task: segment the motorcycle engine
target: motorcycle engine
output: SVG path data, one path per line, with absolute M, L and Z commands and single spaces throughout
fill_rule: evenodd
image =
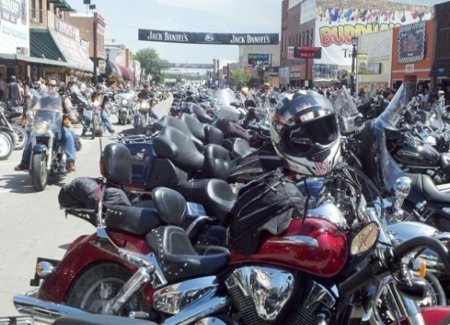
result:
M 307 325 L 308 324 L 317 324 L 320 320 L 325 324 L 329 323 L 331 312 L 336 303 L 336 296 L 328 289 L 313 280 L 306 275 L 281 269 L 259 266 L 247 266 L 236 269 L 226 280 L 226 285 L 232 301 L 233 306 L 238 312 L 243 323 L 248 324 L 275 323 Z

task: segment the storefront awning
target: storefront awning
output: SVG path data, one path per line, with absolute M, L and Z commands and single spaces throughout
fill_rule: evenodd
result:
M 122 78 L 129 81 L 134 79 L 133 76 L 133 72 L 128 68 L 124 66 L 120 65 L 118 65 L 122 75 Z
M 117 77 L 122 78 L 122 75 L 121 70 L 119 66 L 113 62 L 109 61 L 107 61 L 106 64 L 106 72 L 108 76 Z
M 71 8 L 69 4 L 64 0 L 48 0 L 49 3 L 52 3 L 62 11 L 75 11 L 75 10 Z
M 52 30 L 49 31 L 59 49 L 62 53 L 65 59 L 69 64 L 71 68 L 87 72 L 93 72 L 93 63 L 90 59 L 87 52 L 83 49 L 78 41 L 63 34 Z
M 65 59 L 51 35 L 48 29 L 30 29 L 30 56 L 35 58 L 44 59 L 63 62 Z

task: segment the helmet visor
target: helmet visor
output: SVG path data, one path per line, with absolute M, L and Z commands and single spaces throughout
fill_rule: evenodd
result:
M 284 150 L 286 154 L 293 155 L 297 155 L 306 153 L 313 147 L 318 146 L 326 146 L 335 141 L 338 136 L 338 130 L 335 117 L 334 115 L 328 115 L 308 122 L 296 124 L 295 127 L 289 128 L 284 135 L 285 139 L 281 141 L 284 145 Z

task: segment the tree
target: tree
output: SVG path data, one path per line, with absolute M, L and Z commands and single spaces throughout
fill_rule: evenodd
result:
M 160 59 L 158 54 L 155 49 L 149 48 L 145 48 L 147 49 L 142 49 L 138 51 L 134 54 L 133 59 L 134 59 L 140 62 L 142 68 L 145 69 L 145 73 L 151 75 L 152 79 L 155 83 L 159 83 L 163 81 L 163 75 L 162 77 L 161 67 L 162 63 L 167 61 Z
M 231 84 L 242 87 L 244 86 L 248 86 L 248 84 L 252 77 L 250 74 L 241 69 L 237 69 L 232 71 L 230 80 Z

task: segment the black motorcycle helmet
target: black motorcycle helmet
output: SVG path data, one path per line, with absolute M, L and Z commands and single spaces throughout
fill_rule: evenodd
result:
M 278 102 L 272 113 L 270 129 L 272 142 L 277 153 L 285 162 L 290 170 L 301 174 L 315 176 L 321 176 L 330 172 L 336 165 L 340 157 L 340 134 L 336 114 L 330 101 L 325 97 L 314 91 L 300 91 L 286 96 Z

